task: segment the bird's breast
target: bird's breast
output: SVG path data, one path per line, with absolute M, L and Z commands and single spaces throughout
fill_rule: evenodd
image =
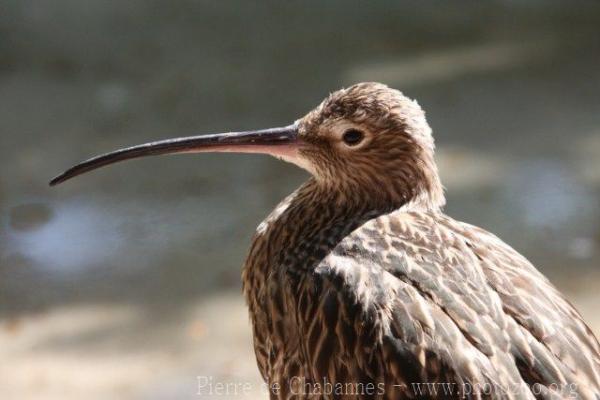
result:
M 301 322 L 301 299 L 318 295 L 315 269 L 323 259 L 331 253 L 337 244 L 367 220 L 374 217 L 374 213 L 340 208 L 326 198 L 317 198 L 311 193 L 304 192 L 300 189 L 286 199 L 260 224 L 254 237 L 243 270 L 243 286 L 252 322 L 255 351 L 260 370 L 266 380 L 275 380 L 277 375 L 305 375 L 302 371 L 303 360 L 301 335 L 303 330 Z

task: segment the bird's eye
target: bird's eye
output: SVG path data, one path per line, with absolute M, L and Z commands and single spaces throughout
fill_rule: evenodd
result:
M 355 129 L 350 129 L 343 133 L 342 138 L 345 144 L 349 146 L 355 146 L 357 145 L 363 140 L 364 136 L 363 132 L 360 131 Z

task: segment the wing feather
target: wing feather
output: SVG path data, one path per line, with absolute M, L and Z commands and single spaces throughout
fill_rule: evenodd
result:
M 582 398 L 600 398 L 600 367 L 598 342 L 572 305 L 522 256 L 494 236 L 478 228 L 451 219 L 441 213 L 422 213 L 398 211 L 369 221 L 348 236 L 318 265 L 313 276 L 304 283 L 316 301 L 302 302 L 309 305 L 301 311 L 304 326 L 308 327 L 308 340 L 305 345 L 314 378 L 326 376 L 333 382 L 343 379 L 356 379 L 385 384 L 387 394 L 397 392 L 399 396 L 408 396 L 415 383 L 447 382 L 456 384 L 461 396 L 478 398 L 486 396 L 485 388 L 496 390 L 487 397 L 500 398 L 564 397 L 576 393 Z M 467 396 L 467 387 L 474 392 Z

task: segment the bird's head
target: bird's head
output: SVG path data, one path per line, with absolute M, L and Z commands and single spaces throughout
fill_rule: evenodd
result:
M 360 83 L 333 93 L 318 106 L 297 122 L 299 143 L 296 163 L 310 171 L 320 183 L 349 196 L 365 194 L 371 197 L 380 197 L 382 201 L 402 204 L 411 201 L 418 201 L 432 207 L 443 206 L 443 193 L 433 158 L 434 146 L 431 130 L 419 105 L 396 90 L 379 83 Z
M 263 130 L 206 135 L 163 140 L 122 149 L 92 158 L 71 168 L 52 180 L 50 184 L 55 185 L 78 175 L 115 162 L 151 155 L 182 153 L 217 152 L 264 153 L 293 163 L 307 170 L 314 176 L 316 184 L 351 201 L 367 197 L 387 205 L 398 205 L 413 202 L 428 208 L 438 209 L 444 202 L 443 192 L 433 158 L 434 146 L 431 130 L 419 105 L 398 91 L 379 83 L 360 83 L 333 93 L 318 106 L 293 124 L 288 126 Z

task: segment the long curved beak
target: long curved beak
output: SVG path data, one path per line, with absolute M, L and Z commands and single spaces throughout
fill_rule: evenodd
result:
M 50 181 L 51 187 L 74 177 L 107 165 L 126 160 L 148 156 L 183 153 L 216 152 L 259 153 L 268 154 L 287 161 L 293 161 L 296 156 L 297 148 L 297 123 L 288 126 L 254 131 L 234 132 L 187 137 L 163 140 L 121 149 L 91 158 L 72 167 Z

